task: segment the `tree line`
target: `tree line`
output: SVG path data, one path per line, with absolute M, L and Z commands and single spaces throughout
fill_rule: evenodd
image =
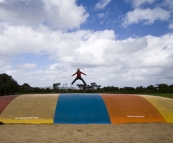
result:
M 160 84 L 152 85 L 146 86 L 148 87 L 139 86 L 135 88 L 133 87 L 125 87 L 121 88 L 112 86 L 102 87 L 95 82 L 94 82 L 89 85 L 84 86 L 83 84 L 77 84 L 78 89 L 72 88 L 68 88 L 67 85 L 62 87 L 60 87 L 61 83 L 53 83 L 53 88 L 48 88 L 32 87 L 27 83 L 22 84 L 24 85 L 19 85 L 16 80 L 13 79 L 12 76 L 11 76 L 4 73 L 2 74 L 0 74 L 0 96 L 8 95 L 23 94 L 27 94 L 40 93 L 38 94 L 47 93 L 117 93 L 124 94 L 122 93 L 129 94 L 141 94 L 160 93 L 173 93 L 173 83 L 172 85 L 168 85 L 164 83 Z

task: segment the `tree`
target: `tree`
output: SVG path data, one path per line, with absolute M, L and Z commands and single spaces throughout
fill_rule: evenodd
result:
M 46 93 L 50 93 L 51 91 L 51 89 L 50 88 L 46 88 Z
M 134 92 L 135 89 L 132 87 L 126 87 L 122 88 L 122 91 L 126 93 L 130 93 Z
M 147 91 L 150 92 L 156 92 L 157 91 L 157 87 L 154 87 L 154 85 L 149 85 L 151 86 L 147 86 Z
M 87 89 L 90 90 L 92 90 L 92 86 L 88 85 L 87 84 Z
M 97 90 L 101 88 L 101 85 L 97 85 Z
M 80 90 L 83 89 L 83 84 L 77 84 L 77 85 Z
M 169 92 L 168 89 L 169 89 L 167 84 L 159 84 L 158 87 L 159 92 L 164 93 Z
M 34 91 L 34 90 L 28 83 L 24 83 L 24 84 L 20 86 L 20 91 L 23 93 L 30 93 Z
M 0 94 L 1 96 L 5 95 L 9 95 L 16 94 L 16 93 L 19 89 L 19 87 L 18 83 L 12 78 L 13 77 L 8 75 L 4 73 L 2 74 L 0 74 Z
M 146 88 L 142 86 L 138 86 L 140 87 L 136 87 L 136 92 L 139 93 L 146 93 Z
M 27 83 L 23 83 L 25 84 L 21 85 L 21 87 L 26 89 L 30 89 L 32 87 Z
M 97 85 L 94 81 L 93 83 L 91 83 L 92 88 L 93 90 L 96 89 Z
M 59 89 L 59 86 L 62 84 L 60 83 L 54 83 L 53 85 L 53 89 Z
M 108 87 L 104 87 L 102 88 L 103 92 L 117 92 L 115 93 L 119 92 L 120 89 L 118 87 L 110 86 L 106 86 Z
M 169 86 L 169 89 L 170 93 L 173 93 L 173 84 Z

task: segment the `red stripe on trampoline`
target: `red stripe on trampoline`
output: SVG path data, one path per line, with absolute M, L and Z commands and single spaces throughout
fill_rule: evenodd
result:
M 1 96 L 0 99 L 0 114 L 1 114 L 8 104 L 12 101 L 17 97 L 19 96 L 15 95 L 11 95 L 13 96 L 9 95 L 11 96 Z
M 142 97 L 137 95 L 127 95 L 117 94 L 101 94 L 102 97 L 106 105 L 109 115 L 112 124 L 120 123 L 139 122 L 166 122 L 162 115 L 160 113 L 152 104 Z

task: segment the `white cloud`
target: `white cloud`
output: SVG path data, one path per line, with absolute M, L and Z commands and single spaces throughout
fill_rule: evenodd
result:
M 133 11 L 131 11 L 127 13 L 123 24 L 125 26 L 133 24 L 137 24 L 141 22 L 143 22 L 145 24 L 151 24 L 155 22 L 153 21 L 159 20 L 164 21 L 168 20 L 170 16 L 170 12 L 161 8 L 148 9 L 150 8 L 144 9 L 137 8 Z
M 173 1 L 171 0 L 165 0 L 164 3 L 165 6 L 171 8 L 172 10 L 173 6 Z
M 68 29 L 79 28 L 82 23 L 84 23 L 89 15 L 90 14 L 86 13 L 85 8 L 82 6 L 77 6 L 75 2 L 77 1 L 75 0 L 65 0 L 67 1 L 59 0 L 35 0 L 37 1 L 32 0 L 28 1 L 28 0 L 24 1 L 18 0 L 13 1 L 7 0 L 6 1 L 2 1 L 0 4 L 0 21 L 3 21 L 8 22 L 13 25 L 17 25 L 30 26 L 34 28 L 38 28 L 41 25 L 45 25 L 51 28 L 56 29 Z
M 98 16 L 100 18 L 102 18 L 106 15 L 103 13 L 99 13 Z
M 160 37 L 148 36 L 134 38 L 130 38 L 123 40 L 116 40 L 116 33 L 112 30 L 95 31 L 89 30 L 80 30 L 72 32 L 66 32 L 65 30 L 76 28 L 79 28 L 81 24 L 85 22 L 89 14 L 88 14 L 83 6 L 76 6 L 76 0 L 29 0 L 0 0 L 0 55 L 0 73 L 6 73 L 10 75 L 21 84 L 28 83 L 32 86 L 49 86 L 56 82 L 65 83 L 70 83 L 75 78 L 70 76 L 79 68 L 88 75 L 84 78 L 88 84 L 95 82 L 104 86 L 135 86 L 162 83 L 171 83 L 173 78 L 172 68 L 173 54 L 173 34 L 166 34 Z M 144 9 L 136 8 L 135 10 L 127 13 L 124 23 L 124 26 L 136 23 L 152 24 L 156 20 L 166 21 L 170 16 L 170 12 L 160 8 L 148 9 Z M 97 9 L 104 9 L 112 0 L 101 0 L 96 6 Z M 49 55 L 43 57 L 45 58 L 44 62 L 38 58 L 34 59 L 30 59 L 28 55 L 32 54 L 36 55 L 42 54 Z M 135 6 L 138 7 L 147 2 L 151 4 L 155 0 L 146 0 L 134 1 Z M 26 55 L 24 65 L 17 57 L 18 55 L 22 56 Z M 99 13 L 99 17 L 107 16 L 107 14 Z M 48 64 L 46 63 L 48 59 L 52 59 L 52 62 Z M 172 24 L 170 24 L 168 28 L 172 28 Z M 172 2 L 167 0 L 167 4 Z M 15 58 L 15 62 L 11 60 Z M 82 82 L 78 81 L 76 84 Z
M 172 22 L 169 26 L 169 29 L 173 29 L 173 24 Z
M 151 4 L 156 0 L 133 0 L 133 2 L 132 2 L 134 7 L 140 7 L 142 4 L 147 3 Z
M 30 28 L 22 27 L 17 27 L 6 25 L 3 31 L 0 35 L 0 43 L 1 47 L 0 60 L 0 65 L 1 71 L 9 74 L 21 84 L 26 82 L 33 86 L 45 86 L 52 85 L 54 82 L 69 83 L 75 78 L 70 76 L 75 72 L 77 68 L 82 68 L 80 69 L 88 75 L 84 78 L 88 84 L 95 81 L 95 82 L 104 86 L 112 85 L 117 86 L 132 86 L 153 84 L 166 81 L 171 84 L 173 76 L 172 74 L 173 48 L 173 34 L 167 34 L 160 37 L 148 36 L 137 38 L 129 38 L 125 40 L 117 40 L 114 31 L 108 30 L 95 32 L 88 30 L 87 31 L 83 30 L 69 33 L 58 31 L 51 31 L 48 29 L 44 28 L 38 31 L 36 31 Z M 54 64 L 46 65 L 48 68 L 32 71 L 26 69 L 38 66 L 27 60 L 29 64 L 21 65 L 20 71 L 17 67 L 16 70 L 10 62 L 11 57 L 12 57 L 27 53 L 34 53 L 32 54 L 47 53 L 52 59 L 56 60 Z M 166 72 L 166 74 L 162 73 Z
M 78 31 L 70 33 L 66 33 L 59 31 L 57 31 L 53 32 L 47 29 L 43 29 L 39 31 L 36 31 L 32 29 L 27 27 L 23 27 L 5 26 L 5 31 L 0 36 L 0 45 L 2 46 L 0 56 L 13 56 L 26 53 L 31 53 L 38 54 L 45 53 L 52 54 L 52 58 L 63 61 L 64 62 L 68 62 L 91 65 L 99 65 L 104 63 L 104 61 L 101 56 L 101 55 L 103 51 L 99 49 L 104 49 L 106 45 L 105 46 L 105 42 L 110 41 L 110 40 L 115 38 L 114 32 L 113 31 L 109 31 L 107 30 L 98 32 L 88 31 Z M 91 49 L 87 47 L 92 47 Z
M 112 1 L 110 0 L 101 0 L 95 5 L 96 9 L 103 9 Z
M 18 67 L 20 70 L 23 69 L 30 69 L 38 67 L 37 66 L 37 64 L 33 63 L 25 63 L 27 64 L 18 65 Z
M 28 27 L 19 27 L 9 26 L 5 26 L 6 31 L 5 29 L 3 33 L 3 34 L 0 35 L 0 39 L 1 51 L 0 56 L 10 56 L 19 54 L 23 53 L 27 53 L 31 52 L 36 53 L 43 49 L 41 46 L 42 46 L 43 38 L 44 34 L 42 33 L 36 32 L 30 28 Z
M 10 61 L 10 57 L 4 56 L 0 56 L 0 73 L 6 73 L 6 71 L 10 70 L 12 68 L 11 65 Z

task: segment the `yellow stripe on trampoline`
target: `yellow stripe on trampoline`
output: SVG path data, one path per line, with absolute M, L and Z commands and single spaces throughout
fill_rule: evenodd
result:
M 173 123 L 173 99 L 169 98 L 155 96 L 145 95 L 139 95 L 143 97 L 156 107 L 156 108 L 161 114 L 164 118 L 165 118 L 166 122 L 171 123 Z
M 22 123 L 39 124 L 43 123 L 48 124 L 52 124 L 54 121 L 54 115 L 57 102 L 59 95 L 51 94 L 47 95 L 49 94 L 40 95 L 42 94 L 33 94 L 31 95 L 22 95 L 15 99 L 5 108 L 1 114 L 1 121 L 4 123 Z

